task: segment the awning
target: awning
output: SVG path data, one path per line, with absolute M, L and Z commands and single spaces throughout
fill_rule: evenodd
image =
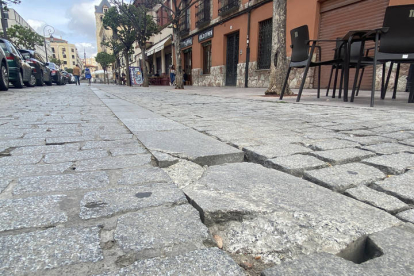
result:
M 169 35 L 169 36 L 160 41 L 154 45 L 146 51 L 147 56 L 149 56 L 160 51 L 165 48 L 164 47 L 165 43 L 170 39 L 171 39 L 171 35 Z

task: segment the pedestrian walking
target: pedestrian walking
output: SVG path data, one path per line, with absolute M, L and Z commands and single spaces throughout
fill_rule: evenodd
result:
M 170 72 L 170 85 L 175 85 L 175 69 L 174 65 L 171 65 Z
M 73 69 L 73 75 L 75 78 L 75 83 L 76 85 L 80 85 L 80 80 L 81 70 L 78 64 L 76 64 L 76 65 Z
M 122 85 L 125 85 L 126 83 L 126 75 L 124 71 L 122 74 Z
M 92 79 L 91 73 L 89 68 L 85 68 L 85 77 L 88 81 L 88 86 L 91 86 L 91 77 Z

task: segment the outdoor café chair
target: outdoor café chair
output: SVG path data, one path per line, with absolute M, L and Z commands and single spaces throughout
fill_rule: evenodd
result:
M 310 67 L 319 67 L 318 82 L 318 88 L 317 97 L 320 98 L 320 86 L 321 70 L 321 66 L 326 65 L 332 65 L 336 64 L 340 62 L 340 60 L 334 60 L 322 61 L 320 60 L 321 54 L 321 48 L 317 46 L 317 42 L 334 42 L 337 40 L 309 40 L 309 32 L 308 27 L 309 26 L 305 25 L 291 30 L 292 52 L 291 59 L 288 70 L 287 75 L 283 87 L 280 99 L 283 99 L 284 94 L 288 81 L 290 73 L 292 68 L 305 68 L 300 88 L 298 93 L 296 102 L 299 102 L 301 97 L 306 80 L 307 75 Z M 316 47 L 319 51 L 319 61 L 315 62 L 312 61 L 313 56 Z M 310 46 L 310 42 L 312 45 Z

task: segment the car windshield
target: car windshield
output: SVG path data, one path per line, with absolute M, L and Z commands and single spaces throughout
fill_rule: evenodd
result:
M 0 46 L 5 52 L 9 52 L 7 46 L 4 42 L 0 42 Z
M 31 58 L 30 53 L 22 52 L 24 53 L 21 53 L 24 58 L 26 59 L 30 59 Z

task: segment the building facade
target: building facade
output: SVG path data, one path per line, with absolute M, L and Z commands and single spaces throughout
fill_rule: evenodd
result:
M 69 69 L 73 69 L 77 63 L 81 68 L 82 66 L 82 61 L 80 57 L 77 49 L 75 45 L 73 44 L 68 43 L 68 41 L 62 39 L 51 37 L 46 40 L 50 41 L 51 47 L 52 57 L 64 61 L 60 68 Z
M 102 41 L 112 38 L 112 31 L 110 30 L 105 29 L 103 25 L 103 19 L 104 15 L 108 10 L 111 6 L 108 0 L 102 0 L 100 4 L 97 6 L 95 6 L 95 11 L 96 33 L 96 37 L 98 53 L 101 52 L 106 52 L 110 50 L 106 47 L 102 45 Z

